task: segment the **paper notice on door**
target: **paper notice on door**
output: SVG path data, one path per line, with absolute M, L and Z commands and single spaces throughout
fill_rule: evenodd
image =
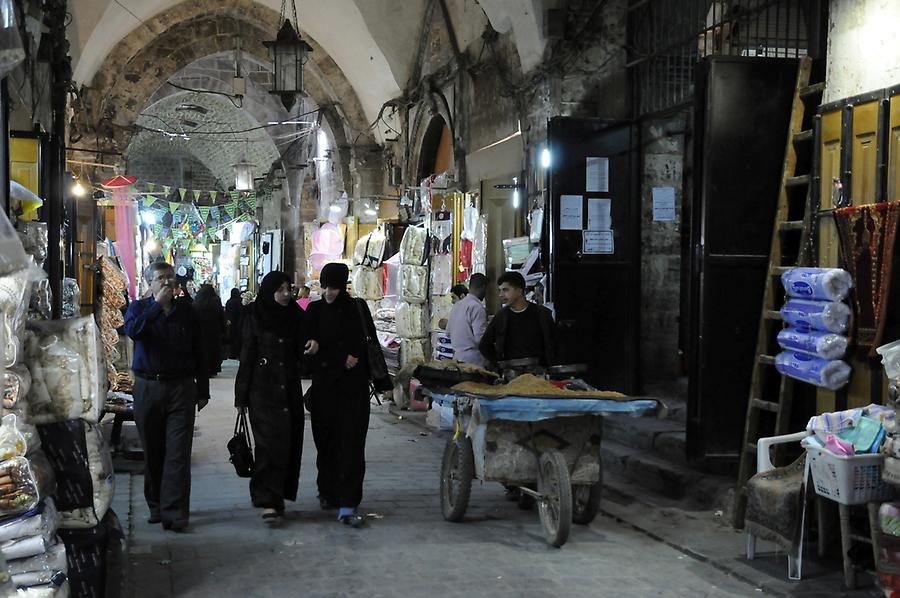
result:
M 562 195 L 560 198 L 560 230 L 583 230 L 583 196 L 579 195 Z
M 611 199 L 607 198 L 588 198 L 588 220 L 587 229 L 593 231 L 609 230 L 612 228 L 611 224 Z
M 586 157 L 586 192 L 600 192 L 604 193 L 609 192 L 609 159 L 606 157 Z
M 669 222 L 676 220 L 675 207 L 675 189 L 672 187 L 654 187 L 652 190 L 653 212 L 653 221 L 660 222 Z
M 583 254 L 587 255 L 610 254 L 614 254 L 614 239 L 612 230 L 600 231 L 591 231 L 585 230 L 583 233 Z

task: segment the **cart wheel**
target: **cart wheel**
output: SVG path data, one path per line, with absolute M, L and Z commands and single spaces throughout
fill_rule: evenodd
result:
M 458 522 L 462 520 L 468 505 L 474 473 L 474 455 L 471 440 L 465 436 L 457 439 L 450 438 L 445 448 L 443 458 L 440 484 L 442 513 L 446 521 Z
M 593 521 L 598 513 L 602 490 L 602 482 L 589 485 L 579 485 L 573 486 L 573 522 L 582 525 L 588 525 Z
M 539 513 L 547 541 L 554 547 L 560 547 L 566 542 L 571 528 L 572 518 L 572 490 L 568 466 L 564 457 L 559 451 L 552 449 L 542 454 L 539 461 L 540 469 L 538 488 L 543 497 L 539 502 Z

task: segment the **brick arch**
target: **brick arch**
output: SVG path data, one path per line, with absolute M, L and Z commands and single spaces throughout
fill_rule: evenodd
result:
M 187 2 L 179 4 L 147 21 L 146 26 L 136 29 L 110 52 L 88 87 L 82 90 L 82 109 L 79 113 L 78 132 L 97 136 L 101 144 L 120 151 L 127 147 L 132 135 L 130 127 L 147 101 L 168 78 L 191 63 L 209 55 L 231 50 L 235 33 L 240 32 L 244 53 L 267 61 L 267 52 L 261 41 L 273 38 L 279 26 L 279 14 L 250 0 L 223 0 L 215 10 L 210 10 L 199 3 Z M 318 106 L 336 105 L 340 110 L 348 137 L 368 128 L 359 98 L 337 65 L 315 41 L 304 35 L 314 49 L 307 66 L 306 89 Z M 375 141 L 369 132 L 366 141 Z

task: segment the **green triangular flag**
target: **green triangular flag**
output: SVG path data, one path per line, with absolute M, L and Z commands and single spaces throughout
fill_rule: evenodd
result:
M 240 196 L 240 193 L 237 191 L 232 191 L 231 193 L 230 191 L 230 195 L 232 199 L 232 200 L 236 202 Z
M 177 202 L 168 202 L 169 204 L 169 209 L 172 214 L 173 214 L 178 211 L 179 208 L 181 204 Z
M 156 186 L 156 184 L 154 183 L 149 183 L 148 181 L 147 185 L 148 191 L 152 192 L 155 190 Z
M 149 207 L 153 205 L 156 201 L 156 198 L 151 196 L 144 196 L 142 200 L 142 202 L 145 207 Z
M 202 192 L 194 189 L 193 194 L 195 201 L 199 201 L 200 197 Z
M 198 207 L 199 215 L 200 213 L 201 222 L 206 222 L 207 219 L 210 211 L 210 207 L 206 206 L 202 206 Z
M 232 218 L 234 218 L 237 207 L 237 201 L 233 201 L 228 203 L 224 206 L 226 213 Z
M 216 199 L 217 199 L 218 191 L 214 190 L 209 192 L 212 203 L 215 203 Z
M 163 228 L 161 224 L 156 224 L 152 226 L 152 230 L 154 234 L 158 237 L 159 237 L 161 233 Z
M 250 211 L 256 211 L 256 198 L 255 193 L 251 193 L 246 197 L 245 201 Z
M 180 197 L 183 202 L 187 190 L 183 188 L 179 188 L 178 191 Z

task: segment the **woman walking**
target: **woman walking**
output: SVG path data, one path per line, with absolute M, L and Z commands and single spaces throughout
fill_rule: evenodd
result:
M 225 306 L 225 314 L 228 325 L 228 332 L 229 358 L 235 359 L 239 358 L 241 328 L 241 316 L 243 309 L 240 290 L 236 288 L 232 288 L 229 298 Z
M 222 303 L 211 284 L 202 284 L 191 306 L 195 312 L 200 325 L 204 355 L 207 357 L 206 370 L 209 376 L 213 377 L 221 372 L 222 356 L 222 339 L 225 329 L 225 321 Z
M 349 273 L 347 265 L 332 263 L 324 266 L 320 276 L 324 299 L 310 303 L 306 313 L 310 323 L 309 337 L 318 341 L 318 352 L 314 360 L 310 407 L 312 430 L 317 451 L 318 488 L 320 505 L 323 509 L 339 509 L 338 520 L 353 527 L 361 527 L 364 521 L 357 508 L 361 501 L 365 467 L 365 446 L 370 410 L 370 367 L 366 344 L 366 335 L 376 339 L 374 324 L 366 304 L 349 296 L 346 290 Z M 389 392 L 392 387 L 389 378 L 374 381 L 377 389 Z
M 253 506 L 263 509 L 262 518 L 268 522 L 278 521 L 283 514 L 286 500 L 296 501 L 301 460 L 304 423 L 301 385 L 299 372 L 304 353 L 315 353 L 316 343 L 307 340 L 304 313 L 291 298 L 291 281 L 284 272 L 272 271 L 263 278 L 256 300 L 243 314 L 240 364 L 235 383 L 235 406 L 239 409 L 248 409 L 255 445 L 255 466 L 250 482 L 250 493 Z

